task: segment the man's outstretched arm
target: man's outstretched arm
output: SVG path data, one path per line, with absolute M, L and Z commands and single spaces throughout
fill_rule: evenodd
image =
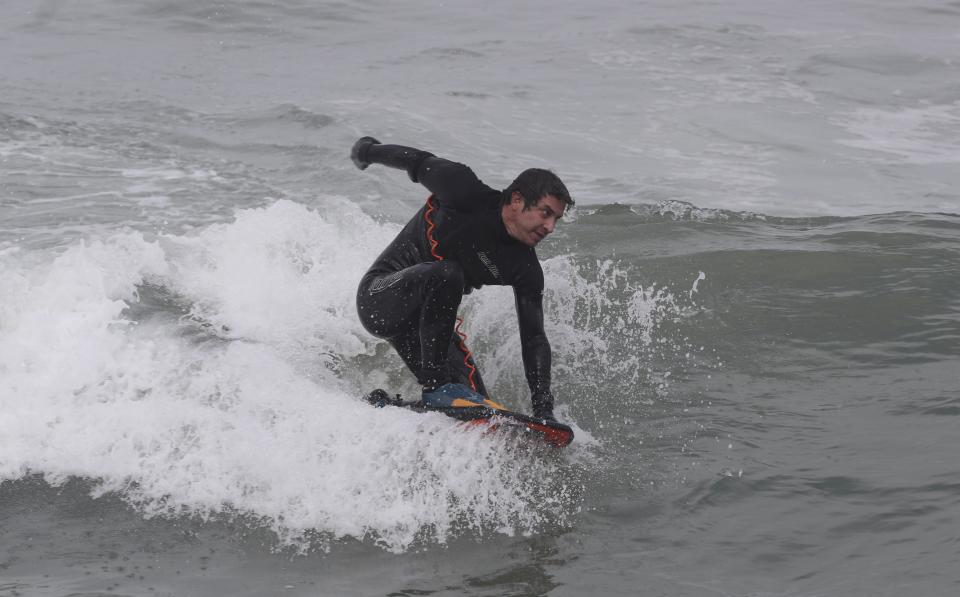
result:
M 375 163 L 398 169 L 405 170 L 412 181 L 423 185 L 445 205 L 461 211 L 469 211 L 478 207 L 476 200 L 477 194 L 493 192 L 490 188 L 483 184 L 469 167 L 463 164 L 438 157 L 427 151 L 400 145 L 382 144 L 373 137 L 362 137 L 354 145 L 351 151 L 351 160 L 360 169 L 365 169 L 371 164 Z
M 434 157 L 432 153 L 406 146 L 387 144 L 382 144 L 373 137 L 366 136 L 359 139 L 354 145 L 351 151 L 351 158 L 353 162 L 359 169 L 363 170 L 373 163 L 381 164 L 394 168 L 406 170 L 412 182 L 419 182 L 418 170 L 426 158 Z

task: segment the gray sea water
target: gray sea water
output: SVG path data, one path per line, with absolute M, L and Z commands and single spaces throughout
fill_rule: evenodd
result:
M 5 0 L 0 6 L 0 596 L 635 595 L 656 596 L 952 596 L 960 592 L 960 190 L 960 3 L 930 0 L 579 2 L 379 1 Z M 526 166 L 550 167 L 565 180 L 579 205 L 541 249 L 559 417 L 574 426 L 578 439 L 563 452 L 462 427 L 443 417 L 372 409 L 358 399 L 373 386 L 415 391 L 399 360 L 358 325 L 352 295 L 365 268 L 426 198 L 402 173 L 377 167 L 359 173 L 346 158 L 352 141 L 364 133 L 468 163 L 490 186 L 503 187 Z M 461 307 L 473 350 L 495 399 L 527 411 L 510 291 L 485 287 Z

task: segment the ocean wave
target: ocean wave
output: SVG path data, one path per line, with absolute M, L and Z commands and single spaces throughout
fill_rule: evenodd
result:
M 515 437 L 494 438 L 463 430 L 449 419 L 371 408 L 358 397 L 377 386 L 404 393 L 417 391 L 412 377 L 386 344 L 366 334 L 355 315 L 354 294 L 358 278 L 400 226 L 373 219 L 348 200 L 327 196 L 315 209 L 286 199 L 235 212 L 233 218 L 184 233 L 91 233 L 72 243 L 49 248 L 6 246 L 0 258 L 0 479 L 22 479 L 36 473 L 55 486 L 76 478 L 88 480 L 93 495 L 115 494 L 146 516 L 227 518 L 271 531 L 282 548 L 331 549 L 340 541 L 365 541 L 396 552 L 491 533 L 533 533 L 574 523 L 589 487 L 601 478 L 640 487 L 652 473 L 616 455 L 691 443 L 738 427 L 723 419 L 698 427 L 685 421 L 688 403 L 709 403 L 711 377 L 729 370 L 750 377 L 827 377 L 910 364 L 934 367 L 955 358 L 960 329 L 956 292 L 960 216 L 904 213 L 848 218 L 780 218 L 700 209 L 690 204 L 616 205 L 586 208 L 544 248 L 545 322 L 553 350 L 557 413 L 576 428 L 578 441 L 561 454 L 535 452 Z M 466 297 L 462 311 L 469 342 L 494 397 L 519 410 L 529 407 L 519 348 L 510 289 L 492 287 Z
M 373 381 L 354 360 L 375 357 L 381 342 L 362 331 L 352 300 L 360 274 L 396 227 L 377 223 L 346 202 L 324 214 L 281 200 L 265 208 L 239 211 L 234 222 L 210 226 L 192 235 L 163 235 L 151 241 L 135 231 L 82 241 L 59 252 L 5 250 L 0 256 L 4 285 L 0 299 L 0 479 L 13 480 L 37 473 L 54 486 L 76 477 L 92 481 L 92 495 L 117 494 L 147 516 L 231 517 L 273 530 L 281 544 L 302 549 L 326 548 L 340 539 L 365 540 L 397 552 L 425 543 L 444 543 L 464 533 L 526 533 L 567 522 L 576 512 L 581 487 L 576 466 L 548 454 L 518 454 L 531 449 L 521 438 L 485 436 L 482 430 L 466 430 L 446 417 L 373 409 L 359 399 Z M 536 468 L 520 465 L 531 457 L 538 461 Z M 378 368 L 399 366 L 388 358 Z

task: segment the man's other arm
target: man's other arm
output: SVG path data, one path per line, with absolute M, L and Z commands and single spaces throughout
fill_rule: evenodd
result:
M 526 378 L 530 389 L 534 417 L 553 419 L 553 407 L 554 401 L 551 391 L 551 371 L 552 357 L 550 345 L 544 329 L 542 301 L 542 292 L 532 292 L 522 293 L 515 289 L 516 306 L 520 331 L 522 357 Z

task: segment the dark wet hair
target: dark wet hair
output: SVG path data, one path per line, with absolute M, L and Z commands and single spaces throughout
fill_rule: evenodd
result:
M 510 202 L 513 192 L 518 191 L 524 199 L 524 209 L 532 208 L 543 196 L 552 195 L 569 206 L 574 205 L 574 201 L 563 183 L 557 175 L 548 170 L 537 168 L 531 168 L 522 172 L 503 192 L 501 203 L 505 204 Z

